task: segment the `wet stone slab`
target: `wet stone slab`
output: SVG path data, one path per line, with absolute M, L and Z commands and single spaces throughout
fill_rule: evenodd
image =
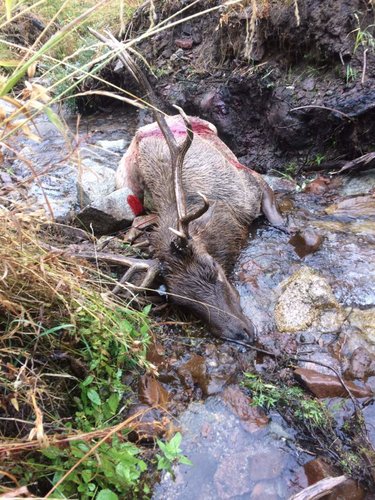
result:
M 207 399 L 204 403 L 194 402 L 180 416 L 178 423 L 183 435 L 182 449 L 192 462 L 193 466 L 179 465 L 174 468 L 175 480 L 168 473 L 164 475 L 160 484 L 155 487 L 153 500 L 185 500 L 234 499 L 238 500 L 261 499 L 283 499 L 306 486 L 306 479 L 301 467 L 311 458 L 301 453 L 295 447 L 292 430 L 286 427 L 280 416 L 273 415 L 269 422 L 263 419 L 256 431 L 253 427 L 250 432 L 240 417 L 235 414 L 219 395 Z

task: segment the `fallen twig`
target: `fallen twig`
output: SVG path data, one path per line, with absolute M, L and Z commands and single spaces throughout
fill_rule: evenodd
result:
M 375 152 L 370 152 L 359 157 L 353 160 L 347 162 L 341 167 L 339 171 L 335 172 L 334 175 L 340 174 L 349 170 L 358 169 L 375 168 Z
M 302 106 L 290 109 L 290 112 L 292 112 L 304 109 L 314 108 L 327 110 L 340 115 L 351 121 L 353 120 L 353 118 L 346 114 L 336 109 L 329 107 L 321 105 L 305 105 L 307 106 Z
M 344 475 L 336 477 L 329 477 L 321 480 L 289 498 L 289 500 L 316 500 L 331 493 L 334 488 L 339 485 L 345 482 L 348 478 L 347 476 Z
M 74 434 L 62 436 L 61 434 L 53 436 L 48 436 L 50 446 L 62 447 L 67 446 L 70 442 L 79 441 L 90 441 L 94 439 L 102 438 L 103 436 L 107 439 L 109 434 L 111 436 L 115 433 L 127 427 L 132 430 L 135 430 L 139 424 L 138 421 L 133 422 L 140 416 L 147 412 L 147 410 L 143 410 L 133 415 L 126 420 L 115 426 L 104 429 L 101 429 L 85 433 Z M 0 459 L 16 453 L 35 451 L 41 448 L 39 441 L 35 439 L 31 441 L 17 441 L 13 440 L 8 442 L 4 442 L 0 443 Z

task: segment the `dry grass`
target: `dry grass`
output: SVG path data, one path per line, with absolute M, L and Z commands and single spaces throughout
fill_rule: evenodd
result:
M 144 364 L 144 353 L 137 338 L 137 327 L 126 336 L 118 327 L 119 318 L 126 317 L 136 325 L 144 320 L 124 304 L 115 303 L 105 295 L 106 285 L 110 280 L 86 262 L 67 257 L 63 253 L 51 252 L 46 249 L 40 238 L 40 226 L 43 222 L 39 215 L 2 207 L 0 211 L 0 330 L 0 390 L 2 394 L 3 420 L 0 424 L 1 435 L 37 437 L 42 443 L 45 436 L 44 422 L 48 423 L 47 428 L 62 430 L 62 418 L 69 416 L 69 394 L 88 370 L 87 359 L 82 356 L 82 325 L 92 328 L 92 341 L 100 341 L 101 335 L 104 350 L 106 335 L 121 344 L 135 363 Z M 119 307 L 122 314 L 116 314 Z

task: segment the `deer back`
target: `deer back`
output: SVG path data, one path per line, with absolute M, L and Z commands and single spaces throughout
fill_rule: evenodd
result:
M 210 204 L 210 211 L 190 224 L 192 237 L 200 238 L 211 255 L 218 259 L 225 268 L 230 267 L 247 238 L 249 225 L 260 213 L 262 194 L 258 179 L 252 175 L 250 170 L 240 164 L 234 154 L 217 136 L 215 126 L 199 118 L 189 117 L 194 134 L 193 141 L 185 157 L 182 176 L 188 212 L 201 203 L 199 192 L 206 196 Z M 152 199 L 155 210 L 159 215 L 161 225 L 174 224 L 169 219 L 168 213 L 174 204 L 174 195 L 173 174 L 171 170 L 169 149 L 156 123 L 140 128 L 134 140 L 133 151 L 121 164 L 118 173 L 119 188 L 126 182 L 140 198 L 148 191 Z M 178 115 L 167 118 L 167 122 L 177 141 L 181 142 L 187 133 L 182 118 Z

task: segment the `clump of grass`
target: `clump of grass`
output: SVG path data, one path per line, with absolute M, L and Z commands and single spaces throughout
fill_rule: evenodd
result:
M 259 376 L 249 373 L 245 373 L 245 379 L 244 384 L 252 393 L 252 401 L 255 406 L 261 406 L 268 410 L 276 408 L 281 409 L 286 409 L 293 414 L 295 418 L 311 427 L 319 427 L 331 423 L 332 418 L 324 405 L 320 401 L 309 397 L 299 386 L 278 386 L 274 384 L 263 381 Z
M 272 380 L 265 380 L 258 374 L 245 373 L 243 385 L 250 391 L 253 405 L 262 407 L 266 410 L 277 410 L 291 427 L 297 431 L 296 438 L 306 447 L 315 453 L 322 454 L 331 459 L 333 465 L 339 468 L 342 472 L 362 482 L 372 492 L 374 485 L 374 480 L 368 466 L 374 460 L 374 452 L 372 446 L 368 440 L 362 413 L 355 407 L 351 418 L 346 418 L 344 423 L 340 428 L 335 419 L 332 412 L 333 408 L 328 406 L 325 401 L 318 400 L 307 393 L 300 387 L 295 385 L 282 385 Z

